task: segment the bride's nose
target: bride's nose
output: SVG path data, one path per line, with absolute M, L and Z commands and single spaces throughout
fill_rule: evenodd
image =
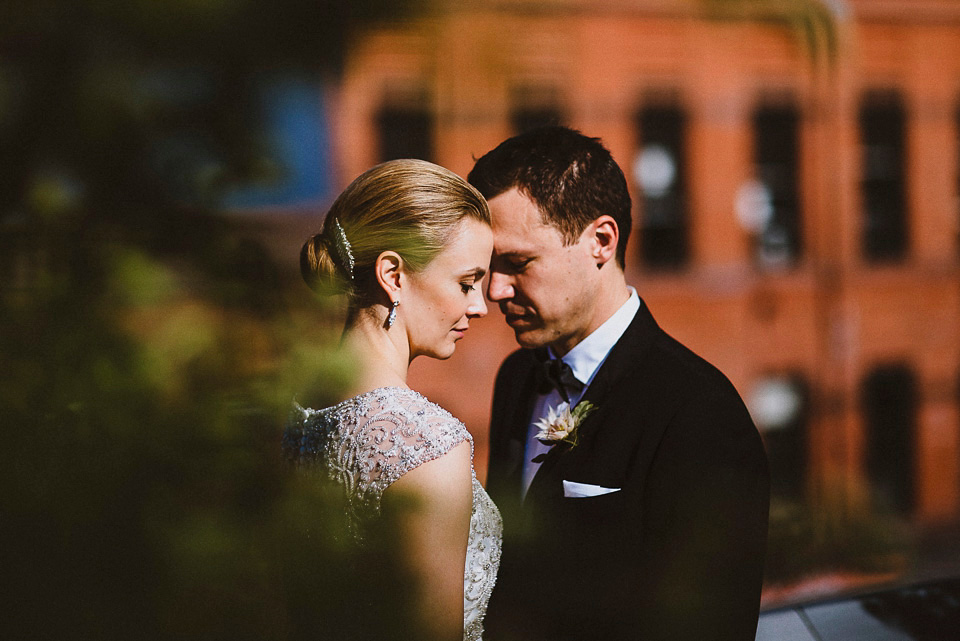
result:
M 484 317 L 487 313 L 487 308 L 483 293 L 481 288 L 477 287 L 472 293 L 472 297 L 467 309 L 467 316 L 472 318 L 475 317 Z

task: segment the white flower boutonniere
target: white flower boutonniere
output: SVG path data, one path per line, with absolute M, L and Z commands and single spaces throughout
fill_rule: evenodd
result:
M 578 404 L 571 410 L 568 403 L 562 403 L 555 408 L 549 408 L 547 416 L 539 420 L 535 425 L 539 431 L 535 437 L 546 445 L 556 445 L 560 443 L 565 443 L 572 447 L 578 445 L 579 435 L 578 428 L 586 417 L 596 409 L 595 405 L 586 401 Z

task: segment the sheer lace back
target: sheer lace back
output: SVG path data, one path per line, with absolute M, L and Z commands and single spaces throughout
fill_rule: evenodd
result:
M 442 456 L 465 440 L 470 442 L 472 460 L 473 440 L 465 426 L 448 412 L 416 392 L 405 388 L 380 388 L 320 410 L 297 407 L 284 436 L 284 450 L 302 467 L 323 471 L 344 490 L 351 530 L 358 542 L 363 543 L 365 530 L 369 521 L 379 516 L 382 496 L 385 489 L 407 472 L 424 463 Z M 464 581 L 464 639 L 474 641 L 482 637 L 482 621 L 499 566 L 502 524 L 498 510 L 477 480 L 471 464 L 473 499 Z

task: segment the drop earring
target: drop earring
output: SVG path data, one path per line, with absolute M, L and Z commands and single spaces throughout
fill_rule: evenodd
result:
M 390 329 L 395 322 L 396 318 L 396 310 L 400 303 L 399 299 L 392 302 L 392 306 L 386 320 L 386 328 Z

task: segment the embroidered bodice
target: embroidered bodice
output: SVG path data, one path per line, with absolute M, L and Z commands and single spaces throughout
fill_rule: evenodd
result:
M 368 392 L 321 410 L 307 409 L 298 406 L 284 436 L 283 447 L 299 466 L 319 467 L 331 479 L 343 487 L 346 495 L 349 524 L 358 542 L 363 543 L 365 524 L 379 516 L 383 491 L 404 474 L 422 464 L 442 456 L 464 441 L 469 442 L 473 451 L 473 439 L 463 424 L 448 412 L 416 392 L 407 388 L 389 387 Z M 464 640 L 475 641 L 482 637 L 482 622 L 499 567 L 502 525 L 499 512 L 477 479 L 471 462 L 473 500 L 464 576 Z

